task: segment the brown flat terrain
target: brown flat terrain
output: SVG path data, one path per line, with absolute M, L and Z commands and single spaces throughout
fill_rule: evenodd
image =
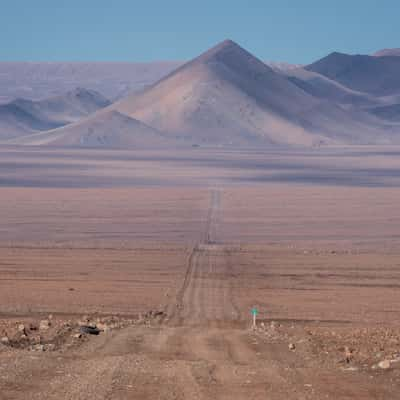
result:
M 196 149 L 183 153 L 23 149 L 9 147 L 0 151 L 0 336 L 10 340 L 0 345 L 0 399 L 328 399 L 396 399 L 400 386 L 400 271 L 399 232 L 400 162 L 396 148 L 335 149 L 328 151 L 237 152 Z M 99 336 L 74 338 L 84 314 L 107 325 Z M 251 330 L 250 308 L 259 309 L 258 329 Z M 49 331 L 34 327 L 52 313 Z M 387 370 L 377 366 L 384 359 L 390 364 Z M 118 318 L 123 322 L 110 324 L 109 318 Z

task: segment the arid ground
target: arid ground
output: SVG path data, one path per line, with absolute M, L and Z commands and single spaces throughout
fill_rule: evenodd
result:
M 215 150 L 199 148 L 175 151 L 126 151 L 4 147 L 0 152 L 0 399 L 286 399 L 399 399 L 400 383 L 400 147 L 370 147 L 299 150 Z M 100 328 L 100 335 L 80 334 L 82 323 Z M 256 330 L 251 328 L 251 308 L 259 311 Z

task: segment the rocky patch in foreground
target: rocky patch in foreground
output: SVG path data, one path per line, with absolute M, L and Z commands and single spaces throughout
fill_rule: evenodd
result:
M 62 351 L 83 342 L 93 335 L 97 335 L 106 334 L 111 331 L 124 328 L 133 325 L 148 325 L 161 322 L 165 315 L 163 311 L 151 310 L 134 318 L 130 318 L 119 316 L 92 316 L 86 315 L 80 318 L 66 318 L 58 316 L 49 315 L 44 318 L 16 318 L 0 319 L 0 350 L 20 349 L 32 351 Z
M 354 371 L 365 370 L 378 372 L 395 370 L 400 372 L 400 330 L 395 328 L 369 327 L 355 328 L 351 326 L 347 327 L 325 326 L 314 324 L 309 325 L 263 321 L 256 327 L 255 332 L 269 342 L 277 342 L 286 343 L 288 349 L 301 355 L 306 359 L 314 359 L 319 365 L 329 368 L 338 368 L 344 371 Z

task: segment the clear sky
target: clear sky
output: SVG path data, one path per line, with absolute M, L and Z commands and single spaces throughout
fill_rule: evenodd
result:
M 0 60 L 5 61 L 126 61 L 181 60 L 189 59 L 227 37 L 234 40 L 262 59 L 298 63 L 309 63 L 334 51 L 366 54 L 385 47 L 400 47 L 400 0 L 278 0 L 274 1 L 264 0 L 157 0 L 1 0 L 0 15 Z

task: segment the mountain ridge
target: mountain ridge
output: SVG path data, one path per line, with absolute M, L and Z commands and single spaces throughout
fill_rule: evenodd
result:
M 68 92 L 63 95 L 53 97 L 39 101 L 35 101 L 19 98 L 9 103 L 0 105 L 0 138 L 11 138 L 56 128 L 75 122 L 84 117 L 100 109 L 110 105 L 112 103 L 99 93 L 91 90 L 87 90 L 83 88 L 77 88 L 72 91 Z
M 351 68 L 357 67 L 362 69 L 365 62 L 391 71 L 400 59 L 392 57 L 353 56 L 335 52 L 309 66 L 288 71 L 278 71 L 270 67 L 238 44 L 228 39 L 211 48 L 174 70 L 154 83 L 113 103 L 74 123 L 54 129 L 43 135 L 36 135 L 34 140 L 24 138 L 18 141 L 32 144 L 40 138 L 40 143 L 51 145 L 53 136 L 58 145 L 122 146 L 139 145 L 149 146 L 168 143 L 191 145 L 268 146 L 273 145 L 318 146 L 322 144 L 383 144 L 399 142 L 400 126 L 369 111 L 376 107 L 389 105 L 398 98 L 387 95 L 379 97 L 373 90 L 358 90 L 341 82 L 342 75 Z

